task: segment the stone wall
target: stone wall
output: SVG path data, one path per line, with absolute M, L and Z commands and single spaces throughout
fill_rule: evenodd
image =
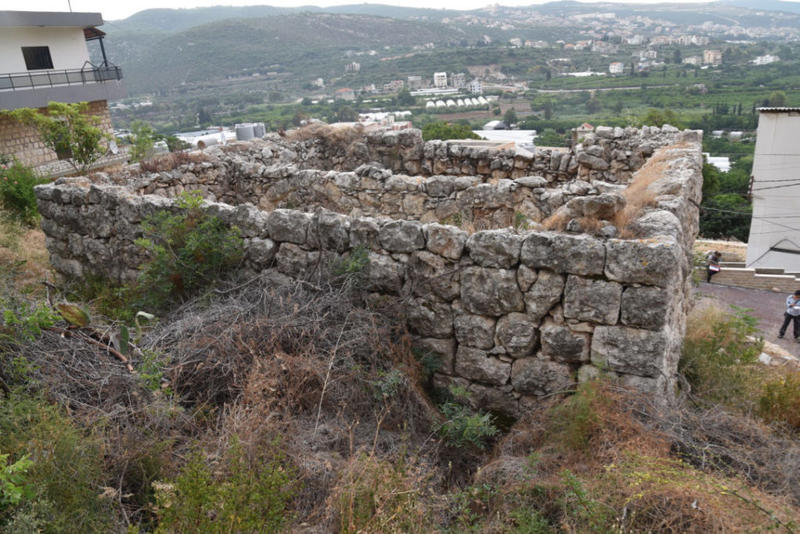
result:
M 477 404 L 517 416 L 544 395 L 571 388 L 575 383 L 606 371 L 623 381 L 666 399 L 672 391 L 683 332 L 690 277 L 691 249 L 696 231 L 702 179 L 699 135 L 685 132 L 679 145 L 658 149 L 660 177 L 649 185 L 654 199 L 632 222 L 637 239 L 617 239 L 585 234 L 508 228 L 468 232 L 454 226 L 410 217 L 407 211 L 396 212 L 404 218 L 375 217 L 331 211 L 318 205 L 306 210 L 277 208 L 262 210 L 251 204 L 206 203 L 204 209 L 241 229 L 247 245 L 243 268 L 255 272 L 273 268 L 288 276 L 300 278 L 358 251 L 366 251 L 369 261 L 363 274 L 370 299 L 391 303 L 424 351 L 437 355 L 442 364 L 436 375 L 437 384 L 460 383 L 472 391 Z M 133 241 L 141 235 L 141 220 L 160 209 L 174 209 L 174 201 L 165 195 L 142 194 L 138 187 L 113 185 L 101 177 L 94 183 L 87 178 L 64 179 L 35 189 L 53 267 L 66 276 L 81 277 L 93 272 L 120 281 L 131 279 L 145 257 Z M 429 200 L 455 194 L 447 186 L 462 181 L 469 187 L 536 189 L 517 180 L 499 179 L 493 185 L 472 177 L 429 178 L 388 175 L 382 183 L 418 184 Z M 327 172 L 286 174 L 305 181 L 300 189 L 311 189 L 314 183 L 344 185 L 342 176 L 361 182 L 379 169 L 373 166 L 360 173 Z M 398 205 L 420 188 L 397 185 Z M 220 189 L 218 198 L 238 200 L 254 197 Z M 206 175 L 215 168 L 211 161 L 197 161 L 196 173 Z M 382 210 L 391 203 L 380 199 L 377 205 Z M 252 171 L 254 184 L 264 174 Z
M 0 116 L 0 154 L 13 156 L 23 164 L 34 168 L 45 166 L 40 169 L 40 174 L 49 176 L 63 169 L 73 170 L 68 162 L 58 160 L 56 153 L 48 148 L 42 141 L 36 129 L 22 124 L 1 113 Z M 89 114 L 99 117 L 100 121 L 98 125 L 104 132 L 111 134 L 113 130 L 106 100 L 89 102 Z M 45 112 L 44 108 L 39 112 Z

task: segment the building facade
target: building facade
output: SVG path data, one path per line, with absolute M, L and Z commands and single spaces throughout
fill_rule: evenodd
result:
M 800 134 L 800 108 L 760 108 L 752 176 L 752 198 L 753 202 L 752 217 L 745 264 L 749 268 L 769 268 L 795 272 L 800 271 L 800 212 L 797 208 L 800 197 L 800 178 L 796 175 L 800 166 L 800 146 L 796 143 Z
M 439 88 L 447 88 L 447 72 L 437 72 L 433 74 L 434 87 Z
M 29 12 L 24 11 L 0 11 L 0 112 L 23 108 L 45 108 L 49 102 L 89 102 L 89 113 L 100 118 L 100 127 L 109 134 L 112 132 L 108 101 L 126 96 L 121 69 L 108 61 L 103 42 L 104 33 L 96 28 L 104 23 L 100 13 Z M 48 166 L 58 170 L 59 156 L 43 144 L 38 134 L 32 127 L 23 125 L 0 113 L 0 153 L 13 156 L 23 164 L 34 167 Z M 99 41 L 103 59 L 99 66 L 91 63 L 87 43 L 90 41 Z

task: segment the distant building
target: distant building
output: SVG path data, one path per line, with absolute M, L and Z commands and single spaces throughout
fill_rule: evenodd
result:
M 467 84 L 467 90 L 472 94 L 482 95 L 483 90 L 481 81 L 478 79 L 474 79 Z
M 625 65 L 623 62 L 612 62 L 609 66 L 609 73 L 612 74 L 622 74 L 624 73 Z
M 96 27 L 103 25 L 101 13 L 62 12 L 0 11 L 0 111 L 28 108 L 45 108 L 51 101 L 69 103 L 88 102 L 88 113 L 98 118 L 100 127 L 107 135 L 113 132 L 107 101 L 126 97 L 121 69 L 107 61 L 103 40 L 105 33 Z M 34 167 L 47 165 L 38 170 L 46 174 L 59 173 L 71 167 L 68 161 L 70 154 L 58 154 L 46 147 L 35 130 L 0 113 L 0 153 L 16 157 L 23 164 Z M 91 63 L 87 44 L 90 40 L 100 43 L 102 61 L 96 66 Z
M 703 64 L 709 64 L 713 66 L 719 66 L 722 62 L 722 52 L 719 50 L 704 50 L 703 55 Z
M 777 268 L 793 272 L 800 272 L 800 217 L 795 199 L 800 193 L 800 183 L 796 176 L 796 169 L 800 167 L 800 145 L 796 142 L 800 135 L 800 108 L 760 108 L 752 173 L 752 193 L 753 203 L 751 224 L 746 257 L 746 268 Z
M 355 93 L 353 89 L 349 88 L 342 88 L 336 90 L 334 94 L 334 100 L 342 100 L 351 101 L 355 100 Z
M 703 58 L 700 56 L 691 56 L 683 58 L 682 63 L 684 64 L 695 65 L 693 66 L 701 65 L 703 62 Z
M 572 144 L 574 145 L 581 141 L 588 133 L 592 133 L 594 131 L 594 127 L 588 123 L 584 123 L 577 127 L 572 129 Z
M 452 74 L 450 80 L 452 87 L 460 89 L 466 87 L 466 76 L 464 72 L 460 73 L 456 73 Z
M 356 73 L 360 72 L 361 65 L 357 62 L 352 62 L 345 65 L 345 72 L 348 73 Z
M 320 88 L 324 88 L 325 84 L 324 83 L 324 79 L 322 78 L 316 78 L 312 83 L 313 86 Z
M 401 90 L 405 87 L 405 82 L 402 80 L 393 80 L 383 85 L 383 91 L 391 93 L 397 92 Z
M 422 76 L 407 76 L 407 86 L 410 91 L 421 89 L 423 86 Z
M 508 42 L 512 47 L 516 47 L 518 48 L 523 46 L 523 42 L 522 39 L 518 38 L 510 38 Z
M 764 55 L 756 58 L 751 62 L 755 65 L 765 65 L 773 63 L 778 61 L 781 59 L 777 56 L 773 55 Z
M 439 88 L 443 88 L 447 87 L 447 72 L 436 72 L 433 76 L 434 87 Z
M 644 44 L 645 40 L 644 36 L 638 34 L 631 37 L 626 38 L 625 40 L 626 44 L 631 45 L 640 45 Z

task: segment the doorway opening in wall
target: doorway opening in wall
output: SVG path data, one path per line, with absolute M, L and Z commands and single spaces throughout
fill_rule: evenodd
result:
M 35 46 L 31 47 L 21 47 L 27 70 L 39 70 L 52 69 L 54 68 L 50 52 L 48 46 Z

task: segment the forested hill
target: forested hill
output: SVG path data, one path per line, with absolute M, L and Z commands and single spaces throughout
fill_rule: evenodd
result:
M 177 33 L 165 34 L 124 32 L 117 35 L 110 33 L 108 39 L 113 60 L 125 68 L 127 83 L 132 91 L 154 90 L 189 83 L 245 75 L 263 71 L 313 69 L 321 76 L 342 73 L 345 62 L 352 61 L 344 54 L 349 50 L 365 50 L 387 46 L 408 47 L 428 43 L 442 44 L 472 37 L 471 32 L 437 23 L 351 14 L 300 13 L 256 18 L 227 19 L 194 27 Z

